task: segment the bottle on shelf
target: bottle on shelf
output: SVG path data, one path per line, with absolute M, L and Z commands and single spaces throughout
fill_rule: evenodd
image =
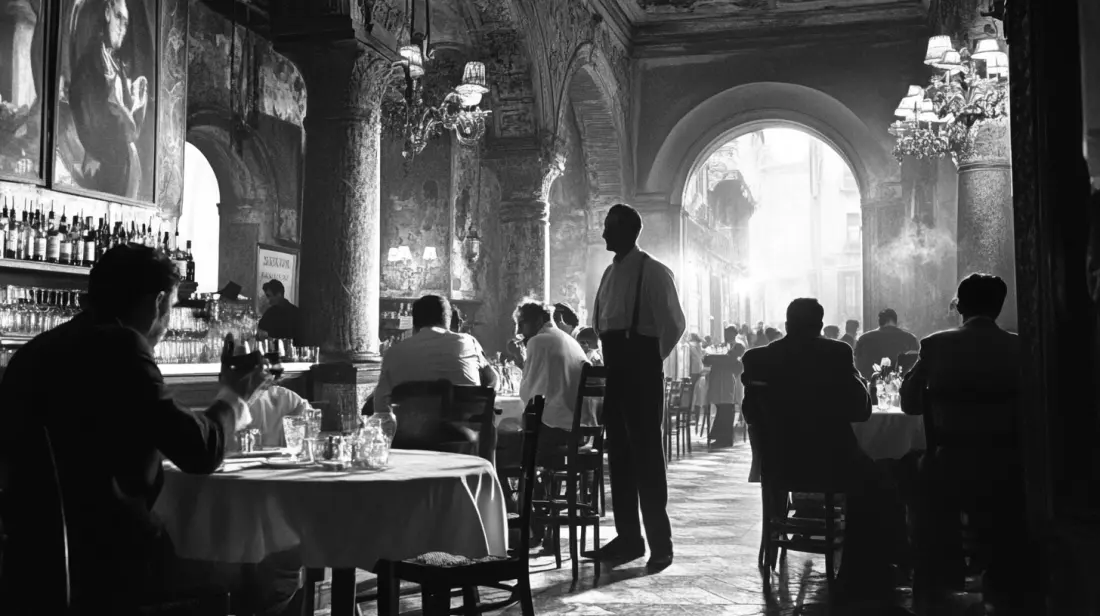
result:
M 187 247 L 186 252 L 186 280 L 189 282 L 195 282 L 195 264 L 192 251 L 192 243 L 189 239 L 186 244 Z
M 3 208 L 0 212 L 0 250 L 6 245 L 6 241 L 10 226 L 8 207 L 8 200 L 6 195 L 3 204 Z
M 47 241 L 45 260 L 49 263 L 59 263 L 60 259 L 60 251 L 61 237 L 57 226 L 57 222 L 52 206 L 48 216 L 46 227 L 46 243 Z
M 35 212 L 34 233 L 34 244 L 32 260 L 40 262 L 45 261 L 48 246 L 47 237 L 47 230 L 44 223 L 40 209 Z
M 112 246 L 112 237 L 109 226 L 109 222 L 103 218 L 99 218 L 95 244 L 94 261 L 98 261 Z
M 20 233 L 18 237 L 18 259 L 30 260 L 33 249 L 33 231 L 31 225 L 31 220 L 25 204 L 22 212 L 22 216 L 20 226 Z
M 176 266 L 179 274 L 182 278 L 186 276 L 187 268 L 187 261 L 186 254 L 181 248 L 179 244 L 179 236 L 178 225 L 169 252 L 172 260 Z
M 8 229 L 5 237 L 4 250 L 4 257 L 10 259 L 20 258 L 21 237 L 23 232 L 20 224 L 16 218 L 16 213 L 14 207 L 9 211 L 9 218 Z
M 85 222 L 82 239 L 81 265 L 85 267 L 92 267 L 97 259 L 97 250 L 99 242 L 98 233 L 98 228 L 93 225 L 93 217 L 89 216 L 85 218 Z M 102 220 L 100 220 L 100 228 L 102 225 Z
M 64 209 L 58 225 L 55 230 L 56 243 L 58 247 L 56 262 L 65 265 L 71 264 L 72 252 L 72 247 L 71 238 L 69 234 L 70 230 L 68 226 L 68 222 L 65 210 Z

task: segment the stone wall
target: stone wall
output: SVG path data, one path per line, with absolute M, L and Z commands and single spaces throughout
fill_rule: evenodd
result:
M 586 244 L 588 232 L 586 212 L 589 196 L 585 160 L 581 147 L 581 140 L 574 115 L 571 110 L 566 117 L 568 121 L 561 131 L 565 138 L 566 164 L 564 173 L 554 182 L 549 199 L 550 211 L 550 284 L 548 302 L 565 302 L 584 320 L 586 309 Z

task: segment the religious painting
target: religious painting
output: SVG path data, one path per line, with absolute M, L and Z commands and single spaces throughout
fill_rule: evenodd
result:
M 57 189 L 91 193 L 107 199 L 152 204 L 155 193 L 156 127 L 157 121 L 157 32 L 158 0 L 61 0 L 58 64 L 58 93 L 53 184 Z
M 42 164 L 42 106 L 44 87 L 44 54 L 47 18 L 45 14 L 47 0 L 0 0 L 0 177 L 21 180 L 40 180 Z

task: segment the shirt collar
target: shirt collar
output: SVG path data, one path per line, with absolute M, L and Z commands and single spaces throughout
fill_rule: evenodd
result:
M 620 263 L 629 259 L 633 257 L 641 252 L 639 248 L 635 245 L 632 249 L 622 256 L 616 255 L 613 259 L 613 263 Z
M 434 333 L 438 335 L 442 335 L 447 333 L 450 331 L 440 326 L 433 326 L 429 327 L 422 328 L 413 335 L 418 336 L 424 334 L 430 333 Z
M 987 316 L 981 315 L 968 318 L 963 322 L 963 326 L 985 326 L 992 325 L 996 326 L 996 321 Z

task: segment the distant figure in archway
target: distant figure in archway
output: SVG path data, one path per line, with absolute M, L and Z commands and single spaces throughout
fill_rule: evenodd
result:
M 637 511 L 640 505 L 650 549 L 648 572 L 662 571 L 673 563 L 673 551 L 670 522 L 667 512 L 667 481 L 662 439 L 663 393 L 663 363 L 681 339 L 686 323 L 671 270 L 636 246 L 643 225 L 639 213 L 629 205 L 617 204 L 610 209 L 605 220 L 604 238 L 607 250 L 616 253 L 613 262 L 604 272 L 595 300 L 592 323 L 602 342 L 608 374 L 604 407 L 604 416 L 609 444 L 609 460 L 617 537 L 597 551 L 602 560 L 625 562 L 641 557 L 646 552 Z
M 879 313 L 879 327 L 863 335 L 857 342 L 854 348 L 856 365 L 863 378 L 870 380 L 874 373 L 874 365 L 879 363 L 883 358 L 887 358 L 894 363 L 902 353 L 919 350 L 919 342 L 914 335 L 898 326 L 898 314 L 891 308 L 886 308 Z
M 840 339 L 854 349 L 857 339 L 860 326 L 860 321 L 853 319 L 846 320 L 845 329 L 845 335 Z
M 824 337 L 833 340 L 837 340 L 839 337 L 839 327 L 835 325 L 829 325 L 824 328 L 823 333 Z

